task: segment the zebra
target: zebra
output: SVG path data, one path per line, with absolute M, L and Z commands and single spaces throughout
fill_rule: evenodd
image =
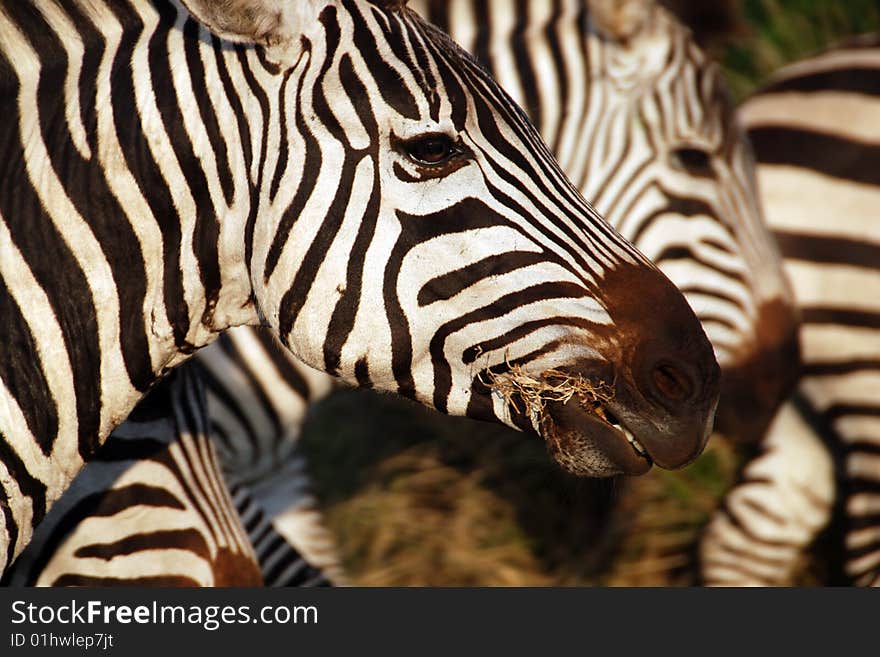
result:
M 46 586 L 324 586 L 330 580 L 285 542 L 243 487 L 228 489 L 212 442 L 203 381 L 196 368 L 183 366 L 172 372 L 152 389 L 122 425 L 116 428 L 39 525 L 33 540 L 5 574 L 6 585 Z
M 537 1 L 515 7 L 478 0 L 450 2 L 410 2 L 411 6 L 482 53 L 480 60 L 494 74 L 512 80 L 532 118 L 544 117 L 544 136 L 556 134 L 553 150 L 561 158 L 573 136 L 602 121 L 632 131 L 634 169 L 650 160 L 654 177 L 642 182 L 663 189 L 673 180 L 664 206 L 647 204 L 640 214 L 633 211 L 617 226 L 645 252 L 669 255 L 670 276 L 702 283 L 685 290 L 717 343 L 716 354 L 726 369 L 736 373 L 728 378 L 729 418 L 736 418 L 744 398 L 750 405 L 749 424 L 727 422 L 728 433 L 753 439 L 787 391 L 797 366 L 796 343 L 792 341 L 796 319 L 776 254 L 756 203 L 747 143 L 732 116 L 732 103 L 725 95 L 719 71 L 691 42 L 691 35 L 665 10 L 647 3 L 637 9 L 646 33 L 640 40 L 637 34 L 616 34 L 585 21 L 598 15 L 599 26 L 615 23 L 609 9 L 601 3 L 563 3 L 552 10 Z M 208 386 L 212 408 L 221 409 L 220 457 L 228 476 L 250 484 L 263 480 L 254 497 L 277 519 L 288 509 L 300 509 L 303 483 L 298 456 L 292 477 L 285 464 L 299 430 L 306 403 L 328 393 L 330 384 L 271 346 L 271 338 L 244 327 L 228 332 L 223 346 L 212 345 L 196 357 L 215 373 Z M 722 264 L 731 281 L 715 282 L 721 301 L 712 305 L 703 299 L 712 290 L 700 280 L 718 261 L 706 262 L 703 241 L 712 243 L 718 227 L 698 214 L 704 212 L 737 240 L 730 247 L 736 257 Z M 578 181 L 586 195 L 601 192 L 619 174 L 598 160 L 582 162 L 583 154 L 567 151 L 567 166 L 583 171 Z M 733 316 L 728 292 L 732 289 L 751 300 L 743 304 L 742 313 L 765 309 L 735 320 L 742 332 L 734 339 L 720 327 L 718 308 Z M 639 67 L 639 57 L 664 47 L 669 51 L 670 71 Z M 666 97 L 664 107 L 680 108 L 678 124 L 652 110 L 655 95 Z M 334 553 L 315 514 L 309 530 L 321 536 L 321 551 Z M 599 194 L 596 208 L 614 218 L 615 198 Z M 695 223 L 694 208 L 701 223 L 682 248 L 680 226 Z M 550 90 L 530 88 L 526 81 L 539 69 Z M 294 525 L 281 533 L 294 542 L 299 530 Z M 563 61 L 561 44 L 584 41 L 581 48 L 568 47 Z M 690 272 L 681 253 L 689 248 L 693 260 Z M 706 147 L 705 163 L 694 150 L 698 143 Z M 745 385 L 755 388 L 753 399 L 736 387 Z M 756 276 L 748 293 L 741 276 Z M 567 76 L 573 80 L 566 94 L 561 81 Z M 654 231 L 643 227 L 653 220 L 662 226 Z M 313 497 L 303 504 L 314 514 Z M 677 191 L 686 190 L 692 195 L 683 200 Z M 637 62 L 625 67 L 619 62 L 629 59 Z M 767 321 L 778 321 L 768 331 Z M 618 66 L 633 79 L 620 75 Z
M 796 318 L 787 315 L 790 303 L 777 258 L 754 201 L 748 150 L 722 88 L 719 72 L 691 42 L 691 35 L 663 9 L 644 3 L 635 15 L 646 34 L 615 25 L 614 14 L 603 3 L 568 3 L 547 14 L 537 2 L 518 8 L 505 29 L 501 4 L 474 1 L 410 5 L 467 41 L 467 26 L 493 25 L 470 39 L 490 70 L 511 80 L 534 117 L 556 116 L 563 128 L 546 118 L 542 129 L 549 133 L 587 134 L 586 127 L 601 123 L 632 131 L 632 164 L 620 168 L 638 169 L 650 161 L 653 177 L 644 176 L 642 183 L 651 193 L 653 185 L 667 196 L 660 208 L 655 197 L 642 202 L 641 214 L 617 212 L 620 226 L 645 251 L 661 255 L 658 263 L 691 287 L 686 289 L 716 344 L 716 356 L 733 375 L 728 377 L 729 418 L 737 418 L 744 393 L 736 388 L 745 384 L 761 392 L 751 402 L 753 409 L 760 401 L 761 412 L 747 414 L 754 423 L 727 430 L 735 435 L 760 433 L 763 421 L 787 390 L 796 362 L 791 341 Z M 330 390 L 330 382 L 272 346 L 271 336 L 245 328 L 232 330 L 196 357 L 209 372 L 208 395 L 225 474 L 238 485 L 259 487 L 251 492 L 285 537 L 319 566 L 332 568 L 338 560 L 316 514 L 313 498 L 303 492 L 302 462 L 295 449 L 295 440 L 307 403 Z M 587 194 L 600 193 L 607 186 L 619 185 L 618 172 L 597 159 L 583 161 L 583 153 L 568 152 L 568 166 L 587 170 L 578 179 Z M 547 79 L 547 60 L 557 81 L 581 70 L 588 93 L 564 95 L 558 91 L 525 93 L 530 72 L 542 69 Z M 735 240 L 730 249 L 741 262 L 706 260 L 705 242 L 717 240 L 718 225 Z M 704 297 L 712 292 L 702 279 L 715 265 L 730 279 L 717 282 L 719 302 L 707 303 Z M 588 61 L 547 57 L 573 38 L 586 44 L 578 50 Z M 669 71 L 641 67 L 645 52 L 654 53 L 668 50 Z M 654 96 L 666 97 L 664 110 L 680 109 L 678 123 L 656 112 Z M 616 199 L 599 195 L 598 210 L 614 217 Z M 313 554 L 300 542 L 303 532 L 321 537 Z M 681 247 L 681 226 L 701 222 Z M 777 308 L 779 323 L 767 331 L 770 308 Z M 515 52 L 526 52 L 514 71 L 503 64 L 515 60 Z M 304 508 L 309 519 L 304 532 L 300 525 Z M 731 296 L 748 299 L 738 309 Z M 700 161 L 697 144 L 705 148 L 705 163 Z M 719 310 L 728 318 L 743 315 L 726 324 Z M 558 106 L 568 107 L 565 122 Z M 565 148 L 558 136 L 553 149 Z M 741 327 L 740 334 L 732 335 L 731 327 Z M 662 228 L 644 228 L 653 221 Z M 753 381 L 770 381 L 762 388 Z M 321 553 L 333 555 L 322 563 Z M 682 199 L 681 189 L 693 195 Z
M 729 502 L 713 521 L 701 544 L 703 578 L 710 583 L 786 583 L 794 560 L 840 512 L 844 526 L 843 578 L 858 585 L 880 585 L 880 532 L 876 518 L 880 504 L 880 327 L 880 225 L 877 220 L 880 190 L 876 164 L 880 134 L 880 37 L 866 36 L 784 68 L 742 105 L 741 112 L 756 150 L 761 196 L 766 216 L 778 240 L 802 315 L 803 372 L 798 391 L 800 421 L 778 441 L 789 455 L 782 467 L 759 472 L 749 465 L 733 497 L 752 489 L 756 504 L 732 513 Z M 749 558 L 782 544 L 787 549 L 769 569 L 758 571 Z M 812 471 L 808 488 L 800 489 L 803 499 L 792 498 L 789 483 L 796 467 L 800 478 Z M 796 508 L 812 507 L 809 517 L 798 515 Z M 736 561 L 740 567 L 724 570 L 724 561 Z M 840 488 L 841 501 L 834 499 L 834 484 Z M 812 447 L 799 446 L 810 440 Z
M 7 572 L 5 584 L 18 585 L 261 585 L 263 581 L 253 548 L 225 486 L 209 436 L 203 385 L 191 369 L 181 368 L 162 380 L 115 431 L 56 503 L 36 531 L 33 541 Z
M 297 525 L 303 505 L 308 511 L 308 517 L 315 519 L 313 501 L 299 489 L 303 482 L 300 461 L 294 458 L 293 473 L 285 469 L 286 458 L 293 448 L 293 442 L 285 439 L 285 434 L 298 427 L 297 413 L 301 411 L 304 400 L 298 399 L 297 390 L 309 390 L 304 382 L 310 380 L 314 384 L 316 374 L 304 367 L 298 375 L 295 361 L 290 364 L 290 370 L 286 375 L 274 376 L 267 382 L 256 381 L 257 385 L 249 390 L 228 390 L 228 377 L 253 380 L 268 376 L 272 361 L 284 364 L 285 358 L 282 353 L 271 354 L 259 348 L 248 351 L 248 359 L 259 359 L 268 364 L 262 371 L 242 360 L 237 374 L 234 360 L 241 357 L 233 353 L 236 349 L 248 350 L 248 346 L 235 346 L 236 338 L 225 342 L 225 347 L 218 349 L 211 347 L 197 356 L 210 366 L 213 357 L 218 363 L 218 375 L 214 377 L 208 391 L 222 396 L 221 404 L 212 399 L 212 408 L 224 409 L 225 421 L 237 426 L 229 428 L 218 427 L 221 438 L 221 461 L 226 457 L 231 462 L 223 464 L 228 476 L 239 477 L 247 483 L 266 477 L 261 485 L 262 493 L 257 496 L 264 504 L 274 508 L 273 516 L 283 515 L 288 508 L 293 516 L 292 528 L 281 532 L 294 543 L 301 530 Z M 728 100 L 714 93 L 700 98 L 696 101 L 710 106 L 702 113 L 691 113 L 691 124 L 679 128 L 680 134 L 671 133 L 652 135 L 652 142 L 671 151 L 677 150 L 675 140 L 681 141 L 683 135 L 696 136 L 707 142 L 714 138 L 713 132 L 731 132 L 734 141 L 739 134 L 726 126 L 716 126 L 718 118 L 726 118 Z M 679 25 L 659 10 L 657 16 L 650 22 L 664 27 L 669 33 L 667 37 L 672 49 L 690 49 L 689 37 Z M 717 74 L 701 54 L 688 52 L 687 57 L 669 58 L 680 61 L 680 65 L 693 67 L 696 71 L 676 76 L 682 80 L 704 76 L 710 79 Z M 566 28 L 583 29 L 583 7 L 579 6 L 560 11 L 555 20 L 557 34 L 565 34 Z M 598 42 L 610 52 L 599 51 L 602 56 L 595 58 L 605 62 L 619 60 L 620 56 L 614 49 L 620 50 L 619 39 L 609 45 L 604 41 Z M 472 2 L 468 16 L 488 16 L 490 7 L 484 3 Z M 241 446 L 232 445 L 230 438 L 233 433 L 256 441 L 245 446 L 243 454 L 235 454 Z M 434 6 L 425 11 L 441 23 L 449 25 L 449 16 L 443 13 L 446 9 Z M 317 522 L 310 522 L 310 532 L 321 536 L 321 551 L 332 552 L 325 537 Z M 496 61 L 504 58 L 496 53 L 516 40 L 512 38 L 507 42 L 494 43 L 490 49 Z M 249 330 L 231 331 L 230 336 L 238 335 L 245 341 L 261 340 L 258 335 L 249 337 Z M 601 81 L 614 77 L 601 71 L 589 83 L 597 88 Z M 268 393 L 278 400 L 280 394 L 276 387 L 285 391 L 284 403 L 267 404 Z M 536 48 L 529 50 L 535 63 L 547 55 Z M 522 28 L 522 33 L 542 32 L 544 27 L 540 24 L 535 28 Z M 684 91 L 699 95 L 703 90 L 684 86 Z M 460 13 L 462 2 L 457 7 L 448 5 L 450 14 Z M 609 11 L 598 5 L 590 8 L 595 14 Z M 263 423 L 263 433 L 250 426 L 252 422 Z M 743 224 L 755 223 L 755 219 L 746 214 Z M 534 18 L 534 8 L 523 12 L 530 18 Z M 700 120 L 704 115 L 715 117 L 701 124 Z M 715 199 L 714 207 L 722 208 L 722 200 Z M 251 417 L 246 417 L 242 409 L 245 404 Z M 743 188 L 749 188 L 748 178 L 741 184 Z M 322 393 L 330 387 L 325 382 L 322 387 Z M 660 125 L 656 130 L 659 134 L 666 126 Z M 243 399 L 235 400 L 235 395 L 243 395 Z M 260 397 L 266 409 L 261 411 Z M 678 96 L 688 96 L 679 89 Z M 636 83 L 630 83 L 630 88 L 637 88 Z M 606 16 L 605 23 L 614 23 Z M 494 9 L 495 15 L 500 14 L 500 10 Z M 673 214 L 667 207 L 666 215 Z M 335 562 L 335 556 L 327 564 Z M 212 354 L 223 354 L 214 358 Z M 595 182 L 591 177 L 585 180 Z M 673 142 L 667 145 L 664 140 Z
M 499 422 L 543 436 L 560 465 L 576 474 L 605 476 L 682 466 L 698 456 L 708 437 L 720 387 L 717 360 L 698 320 L 675 285 L 595 212 L 565 177 L 525 116 L 484 70 L 445 36 L 396 0 L 327 0 L 298 7 L 265 0 L 234 0 L 221 4 L 192 0 L 118 0 L 78 2 L 4 0 L 0 6 L 0 98 L 10 119 L 0 131 L 0 309 L 5 320 L 0 341 L 0 470 L 2 519 L 1 567 L 5 570 L 82 466 L 154 383 L 231 325 L 266 324 L 301 361 L 357 385 L 397 392 L 446 413 Z M 524 408 L 491 382 L 521 379 L 603 391 L 601 400 L 585 393 Z
M 596 207 L 644 252 L 656 255 L 659 264 L 682 288 L 706 326 L 728 381 L 720 404 L 729 409 L 717 427 L 733 437 L 754 441 L 791 387 L 797 370 L 796 315 L 778 256 L 755 199 L 754 178 L 748 143 L 737 123 L 718 68 L 693 44 L 691 34 L 667 12 L 653 3 L 618 4 L 620 15 L 634 17 L 643 34 L 625 24 L 612 30 L 616 16 L 605 3 L 563 2 L 552 6 L 536 1 L 516 5 L 475 0 L 413 2 L 413 7 L 476 52 L 481 63 L 513 89 L 514 95 L 536 122 L 567 173 L 581 172 L 574 180 L 588 198 L 596 195 Z M 273 352 L 268 339 L 249 335 L 249 328 L 230 330 L 230 344 L 222 351 L 213 346 L 197 355 L 203 363 L 219 362 L 210 386 L 219 409 L 228 404 L 229 425 L 223 432 L 221 458 L 227 471 L 252 482 L 265 477 L 258 499 L 270 507 L 296 506 L 299 495 L 285 492 L 284 481 L 302 482 L 302 478 L 285 476 L 285 451 L 292 450 L 302 417 L 282 418 L 283 409 L 302 414 L 307 397 L 295 392 L 315 387 L 314 373 Z M 618 186 L 619 170 L 570 146 L 600 123 L 630 134 L 617 140 L 631 145 L 633 165 L 619 165 L 623 171 L 649 167 L 654 177 L 645 176 L 641 183 L 664 190 L 665 203 L 649 197 L 640 212 L 630 204 L 625 217 L 619 200 L 604 190 Z M 733 239 L 728 260 L 706 259 L 705 243 L 717 245 L 718 226 Z M 668 70 L 642 66 L 645 56 L 659 53 Z M 683 238 L 681 227 L 699 223 L 692 233 Z M 709 285 L 705 282 L 707 270 L 716 276 Z M 330 385 L 323 385 L 318 395 L 326 394 Z M 732 299 L 744 299 L 739 309 Z M 658 106 L 676 119 L 657 111 Z M 283 532 L 292 539 L 296 531 Z

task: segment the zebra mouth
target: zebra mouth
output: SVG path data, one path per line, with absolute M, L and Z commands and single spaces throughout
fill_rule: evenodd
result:
M 650 460 L 650 457 L 645 449 L 634 436 L 620 421 L 611 411 L 601 404 L 594 404 L 592 410 L 596 416 L 615 429 L 622 433 L 637 454 L 645 458 Z
M 566 402 L 549 402 L 540 419 L 541 432 L 553 456 L 563 468 L 574 474 L 585 476 L 641 475 L 648 471 L 653 465 L 653 460 L 645 447 L 612 411 L 607 404 L 594 400 L 572 399 Z

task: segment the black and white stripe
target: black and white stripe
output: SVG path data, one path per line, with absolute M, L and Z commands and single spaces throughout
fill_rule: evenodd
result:
M 34 539 L 7 572 L 6 583 L 13 585 L 84 586 L 256 586 L 264 583 L 256 555 L 228 491 L 209 437 L 204 392 L 200 379 L 188 368 L 182 368 L 163 380 L 112 435 L 57 502 L 35 532 Z M 312 568 L 308 580 L 320 575 Z M 245 508 L 247 500 L 237 500 Z M 250 516 L 246 522 L 256 524 Z
M 33 530 L 80 469 L 156 380 L 231 325 L 267 323 L 302 361 L 349 381 L 407 395 L 445 412 L 491 419 L 545 434 L 561 464 L 583 474 L 610 474 L 650 467 L 639 448 L 664 467 L 680 466 L 700 453 L 717 396 L 717 367 L 704 333 L 679 292 L 597 214 L 570 185 L 526 118 L 485 72 L 445 37 L 394 1 L 327 0 L 302 11 L 281 10 L 271 0 L 239 0 L 221 5 L 165 0 L 4 0 L 0 5 L 0 96 L 7 119 L 0 130 L 0 309 L 4 315 L 0 384 L 0 553 L 4 568 L 28 544 Z M 515 412 L 483 383 L 487 369 L 503 370 L 513 363 L 538 376 L 551 367 L 573 376 L 616 381 L 607 415 L 573 404 L 526 416 Z
M 604 217 L 660 267 L 685 295 L 707 332 L 722 368 L 722 396 L 716 418 L 716 429 L 735 440 L 759 440 L 777 408 L 794 386 L 797 358 L 797 316 L 775 243 L 765 226 L 755 186 L 753 157 L 719 67 L 698 47 L 690 31 L 656 1 L 573 0 L 510 2 L 506 0 L 415 0 L 411 2 L 478 58 L 530 116 L 568 176 Z
M 327 538 L 322 536 L 320 541 L 315 541 L 313 534 L 300 527 L 296 539 L 303 537 L 312 537 L 312 543 L 307 546 L 313 549 L 317 542 L 323 550 L 317 553 L 329 567 L 329 571 L 317 568 L 298 551 L 296 546 L 301 540 L 294 541 L 279 532 L 277 528 L 277 522 L 267 516 L 263 511 L 261 505 L 254 501 L 246 487 L 241 486 L 232 489 L 233 502 L 253 546 L 255 558 L 261 570 L 263 585 L 273 587 L 291 586 L 300 587 L 323 586 L 342 583 L 343 576 L 336 556 L 334 546 Z M 317 525 L 318 532 L 327 532 L 322 526 Z
M 732 555 L 743 565 L 738 581 L 748 581 L 750 567 L 748 555 L 780 542 L 790 527 L 801 524 L 800 547 L 808 545 L 833 513 L 833 499 L 827 490 L 831 456 L 796 447 L 817 430 L 841 464 L 841 504 L 846 528 L 843 571 L 859 585 L 880 585 L 880 318 L 880 95 L 880 40 L 871 36 L 786 67 L 775 76 L 769 85 L 746 101 L 741 112 L 756 149 L 762 200 L 768 220 L 778 240 L 803 319 L 801 338 L 804 364 L 799 392 L 809 424 L 789 430 L 786 463 L 764 475 L 766 480 L 755 482 L 752 464 L 747 468 L 741 490 L 761 486 L 760 507 L 784 507 L 788 471 L 815 472 L 802 500 L 790 500 L 793 507 L 815 504 L 813 518 L 803 524 L 796 513 L 781 513 L 773 517 L 754 509 L 739 516 L 740 529 L 708 535 L 702 552 Z M 791 565 L 782 558 L 770 574 L 774 584 L 784 580 Z M 712 559 L 703 566 L 707 581 L 725 581 Z M 791 555 L 797 554 L 797 540 L 791 544 Z M 763 533 L 752 528 L 763 524 Z

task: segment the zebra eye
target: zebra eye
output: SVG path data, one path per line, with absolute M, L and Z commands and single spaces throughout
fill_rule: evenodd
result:
M 708 152 L 702 149 L 690 147 L 686 147 L 673 150 L 671 154 L 672 165 L 693 175 L 709 176 L 713 175 L 711 156 Z
M 411 138 L 401 143 L 402 149 L 412 160 L 423 165 L 434 166 L 443 164 L 460 151 L 450 136 L 442 133 L 431 133 Z

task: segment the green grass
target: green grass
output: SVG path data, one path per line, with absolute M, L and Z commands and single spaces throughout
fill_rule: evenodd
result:
M 746 29 L 744 36 L 731 41 L 720 51 L 720 59 L 736 98 L 742 98 L 766 81 L 773 72 L 783 65 L 812 55 L 856 35 L 880 31 L 880 2 L 876 0 L 741 0 L 740 5 Z

